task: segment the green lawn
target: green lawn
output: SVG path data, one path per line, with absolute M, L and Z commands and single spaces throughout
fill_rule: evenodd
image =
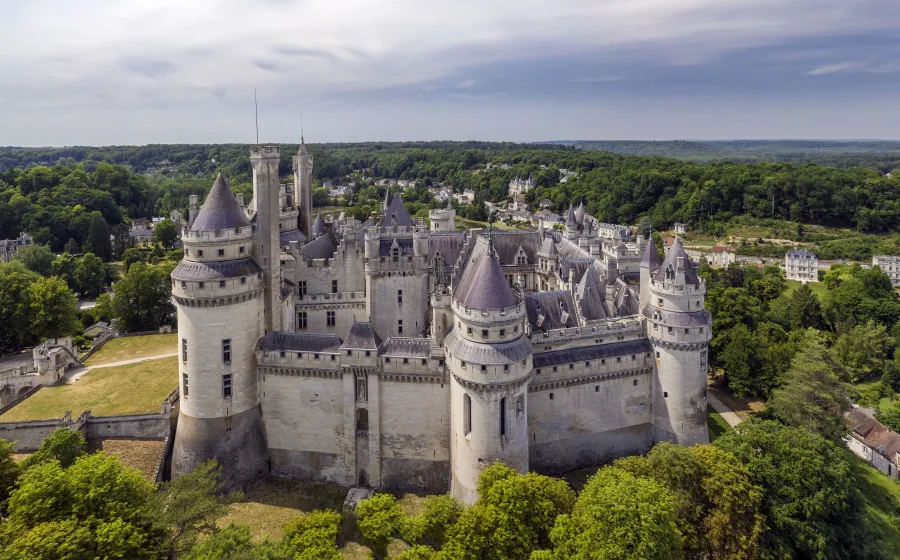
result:
M 827 292 L 827 286 L 822 282 L 811 282 L 809 285 L 814 294 L 818 296 L 821 301 Z M 800 287 L 802 283 L 795 280 L 787 280 L 787 293 L 791 293 Z
M 177 387 L 178 367 L 177 356 L 121 366 L 93 369 L 72 384 L 45 387 L 1 416 L 0 422 L 62 418 L 66 411 L 71 411 L 74 418 L 89 408 L 93 416 L 146 413 L 159 412 L 162 401 Z
M 710 443 L 722 436 L 732 431 L 731 427 L 723 417 L 717 412 L 709 411 L 707 416 L 707 421 Z
M 94 366 L 116 362 L 177 352 L 178 348 L 177 333 L 170 334 L 160 334 L 141 336 L 115 338 L 109 341 L 84 363 L 89 366 Z
M 863 522 L 877 539 L 879 543 L 877 547 L 884 552 L 886 558 L 900 558 L 900 484 L 870 466 L 854 455 L 854 477 L 861 492 L 864 500 L 864 517 Z

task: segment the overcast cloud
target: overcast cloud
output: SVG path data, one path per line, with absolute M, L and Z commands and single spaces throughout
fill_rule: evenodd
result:
M 286 142 L 298 140 L 302 112 L 308 141 L 475 139 L 528 141 L 552 139 L 789 138 L 900 138 L 900 2 L 893 0 L 339 0 L 42 1 L 0 2 L 0 145 L 139 144 L 154 142 L 247 142 L 253 140 L 253 87 L 259 89 L 261 141 Z

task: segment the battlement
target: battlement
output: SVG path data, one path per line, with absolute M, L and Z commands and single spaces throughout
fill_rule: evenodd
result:
M 280 154 L 279 147 L 274 145 L 258 145 L 254 146 L 251 146 L 251 159 L 256 158 L 258 159 L 263 158 L 269 159 L 270 158 L 279 158 Z
M 366 229 L 365 236 L 365 240 L 376 240 L 400 238 L 409 238 L 417 234 L 423 234 L 427 236 L 428 232 L 424 228 L 424 223 L 419 224 L 418 221 L 422 219 L 417 219 L 417 225 L 411 226 L 379 227 L 375 226 L 371 226 Z
M 364 292 L 340 292 L 336 293 L 309 294 L 298 296 L 297 300 L 305 304 L 349 303 L 354 303 L 365 302 L 366 296 Z
M 705 282 L 701 279 L 699 285 L 687 284 L 678 284 L 667 282 L 657 282 L 651 278 L 650 283 L 650 288 L 653 293 L 662 295 L 685 296 L 703 296 L 706 292 L 706 287 Z

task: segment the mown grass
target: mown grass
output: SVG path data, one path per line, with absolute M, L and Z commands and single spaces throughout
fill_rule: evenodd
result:
M 885 558 L 900 558 L 900 486 L 898 482 L 878 471 L 857 457 L 853 455 L 854 478 L 864 500 L 864 517 L 862 522 L 868 527 L 870 532 L 878 541 L 878 546 L 885 554 Z
M 79 415 L 85 410 L 91 410 L 92 416 L 101 416 L 158 412 L 162 401 L 176 388 L 178 372 L 177 356 L 121 366 L 93 369 L 73 383 L 43 388 L 30 397 L 0 416 L 0 422 L 54 419 L 61 418 L 66 411 L 71 411 L 73 418 Z
M 820 301 L 824 298 L 828 291 L 824 282 L 810 282 L 808 284 L 814 294 L 818 297 Z M 787 280 L 787 288 L 786 293 L 791 293 L 796 290 L 799 289 L 802 284 L 801 282 L 794 280 Z
M 116 362 L 147 357 L 172 353 L 178 351 L 177 333 L 115 338 L 109 341 L 84 363 L 89 366 L 96 366 Z
M 709 411 L 707 417 L 708 430 L 710 442 L 714 441 L 720 437 L 732 431 L 731 427 L 721 414 L 717 412 Z

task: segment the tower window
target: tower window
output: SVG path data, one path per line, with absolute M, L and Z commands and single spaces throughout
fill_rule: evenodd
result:
M 305 281 L 300 281 L 299 284 L 299 294 L 301 298 L 307 294 L 307 282 Z
M 398 305 L 402 305 L 403 303 L 403 292 L 402 290 L 398 290 L 397 293 L 397 301 Z
M 549 393 L 549 398 L 550 400 L 554 400 L 554 393 Z
M 658 305 L 661 306 L 663 305 L 663 300 L 662 298 L 658 298 Z
M 599 385 L 595 385 L 595 392 L 599 392 Z
M 506 437 L 506 405 L 507 401 L 506 397 L 502 397 L 500 401 L 500 433 L 501 437 Z
M 403 333 L 403 320 L 401 319 L 402 320 L 398 320 L 398 335 L 402 335 Z
M 232 374 L 224 374 L 223 377 L 223 398 L 232 398 Z
M 286 357 L 286 353 L 285 351 L 281 351 L 280 354 L 280 358 L 284 358 Z
M 186 288 L 186 281 L 181 281 L 181 286 L 182 288 Z
M 220 281 L 219 283 L 219 287 L 221 288 L 225 288 L 226 286 L 226 281 Z
M 188 374 L 189 373 L 185 372 L 183 374 L 183 396 L 186 397 L 189 395 Z
M 471 399 L 468 394 L 464 394 L 463 401 L 464 411 L 463 415 L 464 423 L 464 433 L 467 437 L 471 432 L 472 417 L 471 406 Z
M 633 382 L 633 386 L 637 386 L 638 384 L 638 379 L 634 379 Z
M 218 252 L 218 256 L 220 257 L 224 257 L 225 253 L 224 249 L 219 249 Z
M 240 283 L 243 285 L 247 284 L 246 283 L 246 279 L 247 278 L 243 277 L 240 279 Z
M 205 287 L 205 283 L 203 282 L 199 282 L 198 284 L 198 288 L 200 289 L 204 289 Z
M 297 326 L 298 330 L 307 330 L 307 312 L 298 312 L 298 317 Z
M 489 331 L 486 329 L 482 329 L 481 334 L 482 337 L 484 338 L 488 338 L 489 336 Z
M 198 253 L 198 257 L 203 257 L 203 250 L 198 250 L 197 253 Z
M 347 355 L 348 357 L 352 356 L 352 352 L 351 350 L 347 350 Z
M 409 361 L 408 358 L 403 358 L 403 365 L 408 365 Z
M 486 365 L 481 365 L 481 372 L 486 373 L 487 369 L 486 370 Z
M 499 335 L 500 337 L 504 337 L 505 335 L 505 329 L 500 329 L 499 331 Z
M 467 327 L 467 334 L 472 335 L 473 333 L 473 331 L 472 327 Z
M 187 341 L 184 337 L 182 340 L 182 360 L 183 362 L 187 362 L 188 358 L 187 343 Z
M 656 358 L 660 358 L 660 352 L 658 351 L 656 351 Z
M 326 314 L 327 325 L 328 327 L 332 327 L 336 325 L 335 312 L 333 311 L 327 311 Z
M 239 254 L 245 254 L 245 248 L 244 246 L 240 246 L 239 249 Z
M 338 291 L 338 281 L 336 280 L 332 280 L 332 284 L 331 291 L 333 293 L 337 293 Z
M 231 339 L 225 339 L 222 341 L 223 355 L 223 361 L 227 364 L 231 363 Z
M 668 392 L 664 392 L 664 398 L 668 398 Z
M 667 328 L 668 333 L 671 334 L 673 333 L 673 326 L 672 328 L 671 326 Z

